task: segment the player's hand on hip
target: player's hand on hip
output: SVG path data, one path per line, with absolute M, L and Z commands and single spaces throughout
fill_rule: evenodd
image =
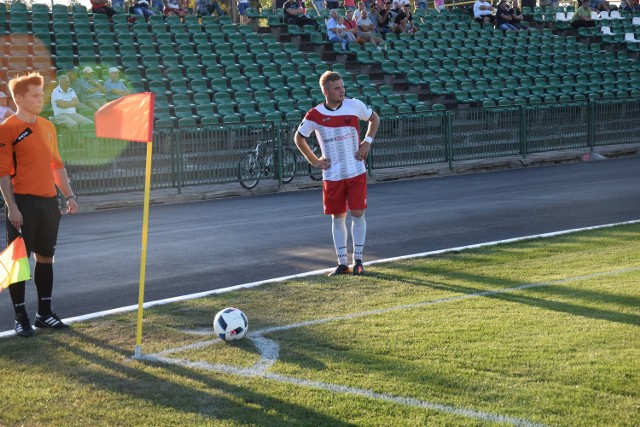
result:
M 326 159 L 322 157 L 321 158 L 317 158 L 319 159 L 311 165 L 314 166 L 314 167 L 325 170 L 329 168 L 331 164 L 330 159 Z

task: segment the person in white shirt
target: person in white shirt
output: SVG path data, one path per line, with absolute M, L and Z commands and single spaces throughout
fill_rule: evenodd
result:
M 329 12 L 331 17 L 326 21 L 327 34 L 328 40 L 332 42 L 341 43 L 343 50 L 349 50 L 349 45 L 357 40 L 352 33 L 348 32 L 344 24 L 343 20 L 338 14 L 337 9 L 333 9 Z
M 8 98 L 4 92 L 0 92 L 0 122 L 2 122 L 7 118 L 14 114 L 16 113 L 11 109 L 12 108 L 7 107 L 7 102 Z
M 367 207 L 367 192 L 366 161 L 380 122 L 378 115 L 360 100 L 346 98 L 344 83 L 339 73 L 327 71 L 320 78 L 320 85 L 325 98 L 325 102 L 311 109 L 305 116 L 294 137 L 294 142 L 307 161 L 314 167 L 323 169 L 323 196 L 324 214 L 332 216 L 332 231 L 335 251 L 338 258 L 338 266 L 328 275 L 352 274 L 364 274 L 362 258 L 366 235 L 366 222 L 364 214 Z M 346 222 L 347 210 L 349 210 L 352 218 L 351 234 L 353 246 L 353 268 L 348 267 L 347 243 L 348 235 Z M 315 132 L 323 155 L 319 159 L 309 146 L 306 140 Z M 369 122 L 365 137 L 361 137 L 360 120 Z
M 482 25 L 485 23 L 494 23 L 495 19 L 493 12 L 494 8 L 492 6 L 488 1 L 484 0 L 476 0 L 473 7 L 474 15 L 474 19 Z
M 58 77 L 59 85 L 53 91 L 51 97 L 51 101 L 56 124 L 62 125 L 72 130 L 78 130 L 80 125 L 87 124 L 94 124 L 91 120 L 77 113 L 75 106 L 79 105 L 79 101 L 74 91 L 70 86 L 69 78 L 65 74 Z
M 361 2 L 358 2 L 357 8 L 354 13 L 354 18 L 356 21 L 361 18 L 362 11 L 366 11 L 366 5 L 364 1 L 359 1 Z
M 384 47 L 384 40 L 380 36 L 375 33 L 375 26 L 368 16 L 368 13 L 365 9 L 361 14 L 361 18 L 357 20 L 356 24 L 359 30 L 358 37 L 362 38 L 365 42 L 371 42 L 375 43 L 378 48 Z

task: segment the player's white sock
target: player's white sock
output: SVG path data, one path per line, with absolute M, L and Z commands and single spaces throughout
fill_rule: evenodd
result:
M 332 217 L 332 230 L 334 245 L 338 259 L 338 263 L 341 265 L 348 265 L 347 256 L 347 234 L 346 217 L 339 218 L 337 217 Z
M 353 258 L 355 264 L 355 260 L 362 260 L 362 256 L 365 243 L 366 235 L 366 222 L 364 214 L 360 217 L 352 217 L 352 225 L 351 229 L 353 245 Z

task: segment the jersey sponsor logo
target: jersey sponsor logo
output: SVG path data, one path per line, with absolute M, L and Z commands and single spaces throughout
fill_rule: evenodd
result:
M 15 144 L 16 144 L 24 139 L 31 134 L 32 134 L 32 130 L 30 128 L 26 128 L 16 139 L 14 143 Z

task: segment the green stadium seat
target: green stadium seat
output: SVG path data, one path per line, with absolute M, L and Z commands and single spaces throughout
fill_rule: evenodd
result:
M 220 116 L 216 114 L 214 115 L 207 116 L 205 117 L 201 117 L 200 122 L 201 126 L 204 127 L 218 127 L 220 123 Z
M 241 123 L 241 118 L 238 114 L 234 114 L 232 115 L 223 115 L 222 120 L 224 125 L 233 124 L 237 124 Z
M 208 83 L 207 80 L 203 79 L 198 79 L 200 80 L 195 79 L 197 80 L 191 80 L 190 82 L 191 92 L 194 93 L 205 93 L 209 95 L 211 95 L 215 92 L 213 88 L 210 88 Z
M 284 89 L 277 89 L 272 92 L 272 94 L 273 100 L 279 103 L 283 101 L 290 101 L 291 97 L 288 91 Z

